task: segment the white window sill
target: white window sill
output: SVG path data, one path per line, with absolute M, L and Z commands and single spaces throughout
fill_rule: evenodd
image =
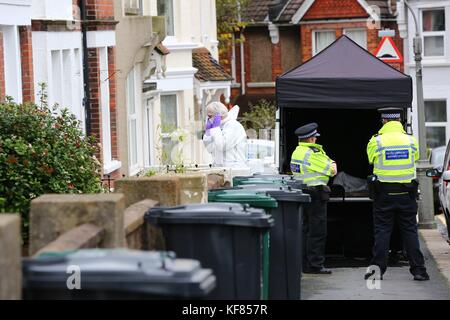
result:
M 422 66 L 425 67 L 449 67 L 450 65 L 450 60 L 442 59 L 430 59 L 424 58 L 422 61 Z M 409 62 L 411 63 L 408 63 L 405 65 L 411 68 L 415 68 L 415 62 Z
M 246 85 L 250 88 L 274 88 L 276 86 L 275 82 L 250 82 Z
M 138 166 L 132 166 L 134 167 L 130 167 L 129 174 L 130 177 L 133 177 L 137 175 L 141 170 Z
M 196 43 L 192 42 L 185 42 L 179 41 L 176 37 L 172 36 L 168 36 L 163 42 L 164 46 L 171 51 L 184 50 L 191 50 L 199 47 L 200 46 Z
M 109 163 L 105 164 L 103 170 L 104 170 L 104 174 L 109 174 L 121 168 L 122 167 L 122 163 L 119 161 L 115 160 Z

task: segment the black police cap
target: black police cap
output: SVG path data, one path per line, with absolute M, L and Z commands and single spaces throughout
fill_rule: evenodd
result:
M 381 118 L 384 119 L 397 119 L 401 118 L 401 115 L 403 111 L 403 109 L 394 107 L 387 107 L 389 108 L 384 108 L 378 109 L 378 112 L 381 113 Z
M 318 128 L 318 124 L 316 123 L 309 123 L 309 124 L 299 127 L 295 132 L 299 139 L 306 139 L 312 137 L 319 137 L 320 135 L 317 130 Z

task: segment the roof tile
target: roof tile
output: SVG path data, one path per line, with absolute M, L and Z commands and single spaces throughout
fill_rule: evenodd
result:
M 201 81 L 231 81 L 232 78 L 224 69 L 214 58 L 209 51 L 209 50 L 203 47 L 204 48 L 198 48 L 193 50 L 193 66 L 199 70 L 195 75 L 196 78 Z
M 258 22 L 264 22 L 264 21 L 268 15 L 268 6 L 276 4 L 280 1 L 278 0 L 250 0 L 250 1 L 245 11 L 244 15 L 249 22 L 257 23 Z M 289 1 L 275 22 L 289 22 L 293 16 L 298 10 L 305 0 L 289 0 Z M 366 0 L 369 6 L 377 6 L 380 8 L 381 18 L 392 18 L 393 16 L 392 12 L 390 12 L 389 7 L 388 0 Z

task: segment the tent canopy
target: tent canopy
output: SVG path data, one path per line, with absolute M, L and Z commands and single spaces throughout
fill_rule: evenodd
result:
M 371 109 L 386 107 L 394 107 L 407 108 L 411 106 L 412 100 L 412 81 L 411 77 L 400 72 L 377 58 L 351 40 L 347 36 L 343 35 L 328 47 L 310 60 L 278 77 L 276 83 L 277 102 L 279 107 L 326 108 L 338 108 Z

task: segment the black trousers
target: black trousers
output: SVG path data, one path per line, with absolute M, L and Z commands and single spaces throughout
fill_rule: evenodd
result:
M 403 194 L 391 195 L 385 192 L 377 193 L 373 208 L 374 230 L 374 239 L 373 256 L 371 264 L 379 266 L 382 273 L 385 273 L 387 266 L 387 259 L 389 252 L 390 240 L 395 220 L 397 222 L 403 241 L 403 245 L 406 251 L 410 266 L 410 272 L 413 274 L 421 274 L 425 272 L 424 258 L 420 248 L 417 227 L 416 214 L 417 216 L 417 203 L 414 197 L 408 194 Z
M 303 268 L 320 268 L 324 266 L 325 258 L 325 252 L 327 232 L 327 201 L 322 201 L 311 195 L 313 201 L 305 206 L 303 220 Z

